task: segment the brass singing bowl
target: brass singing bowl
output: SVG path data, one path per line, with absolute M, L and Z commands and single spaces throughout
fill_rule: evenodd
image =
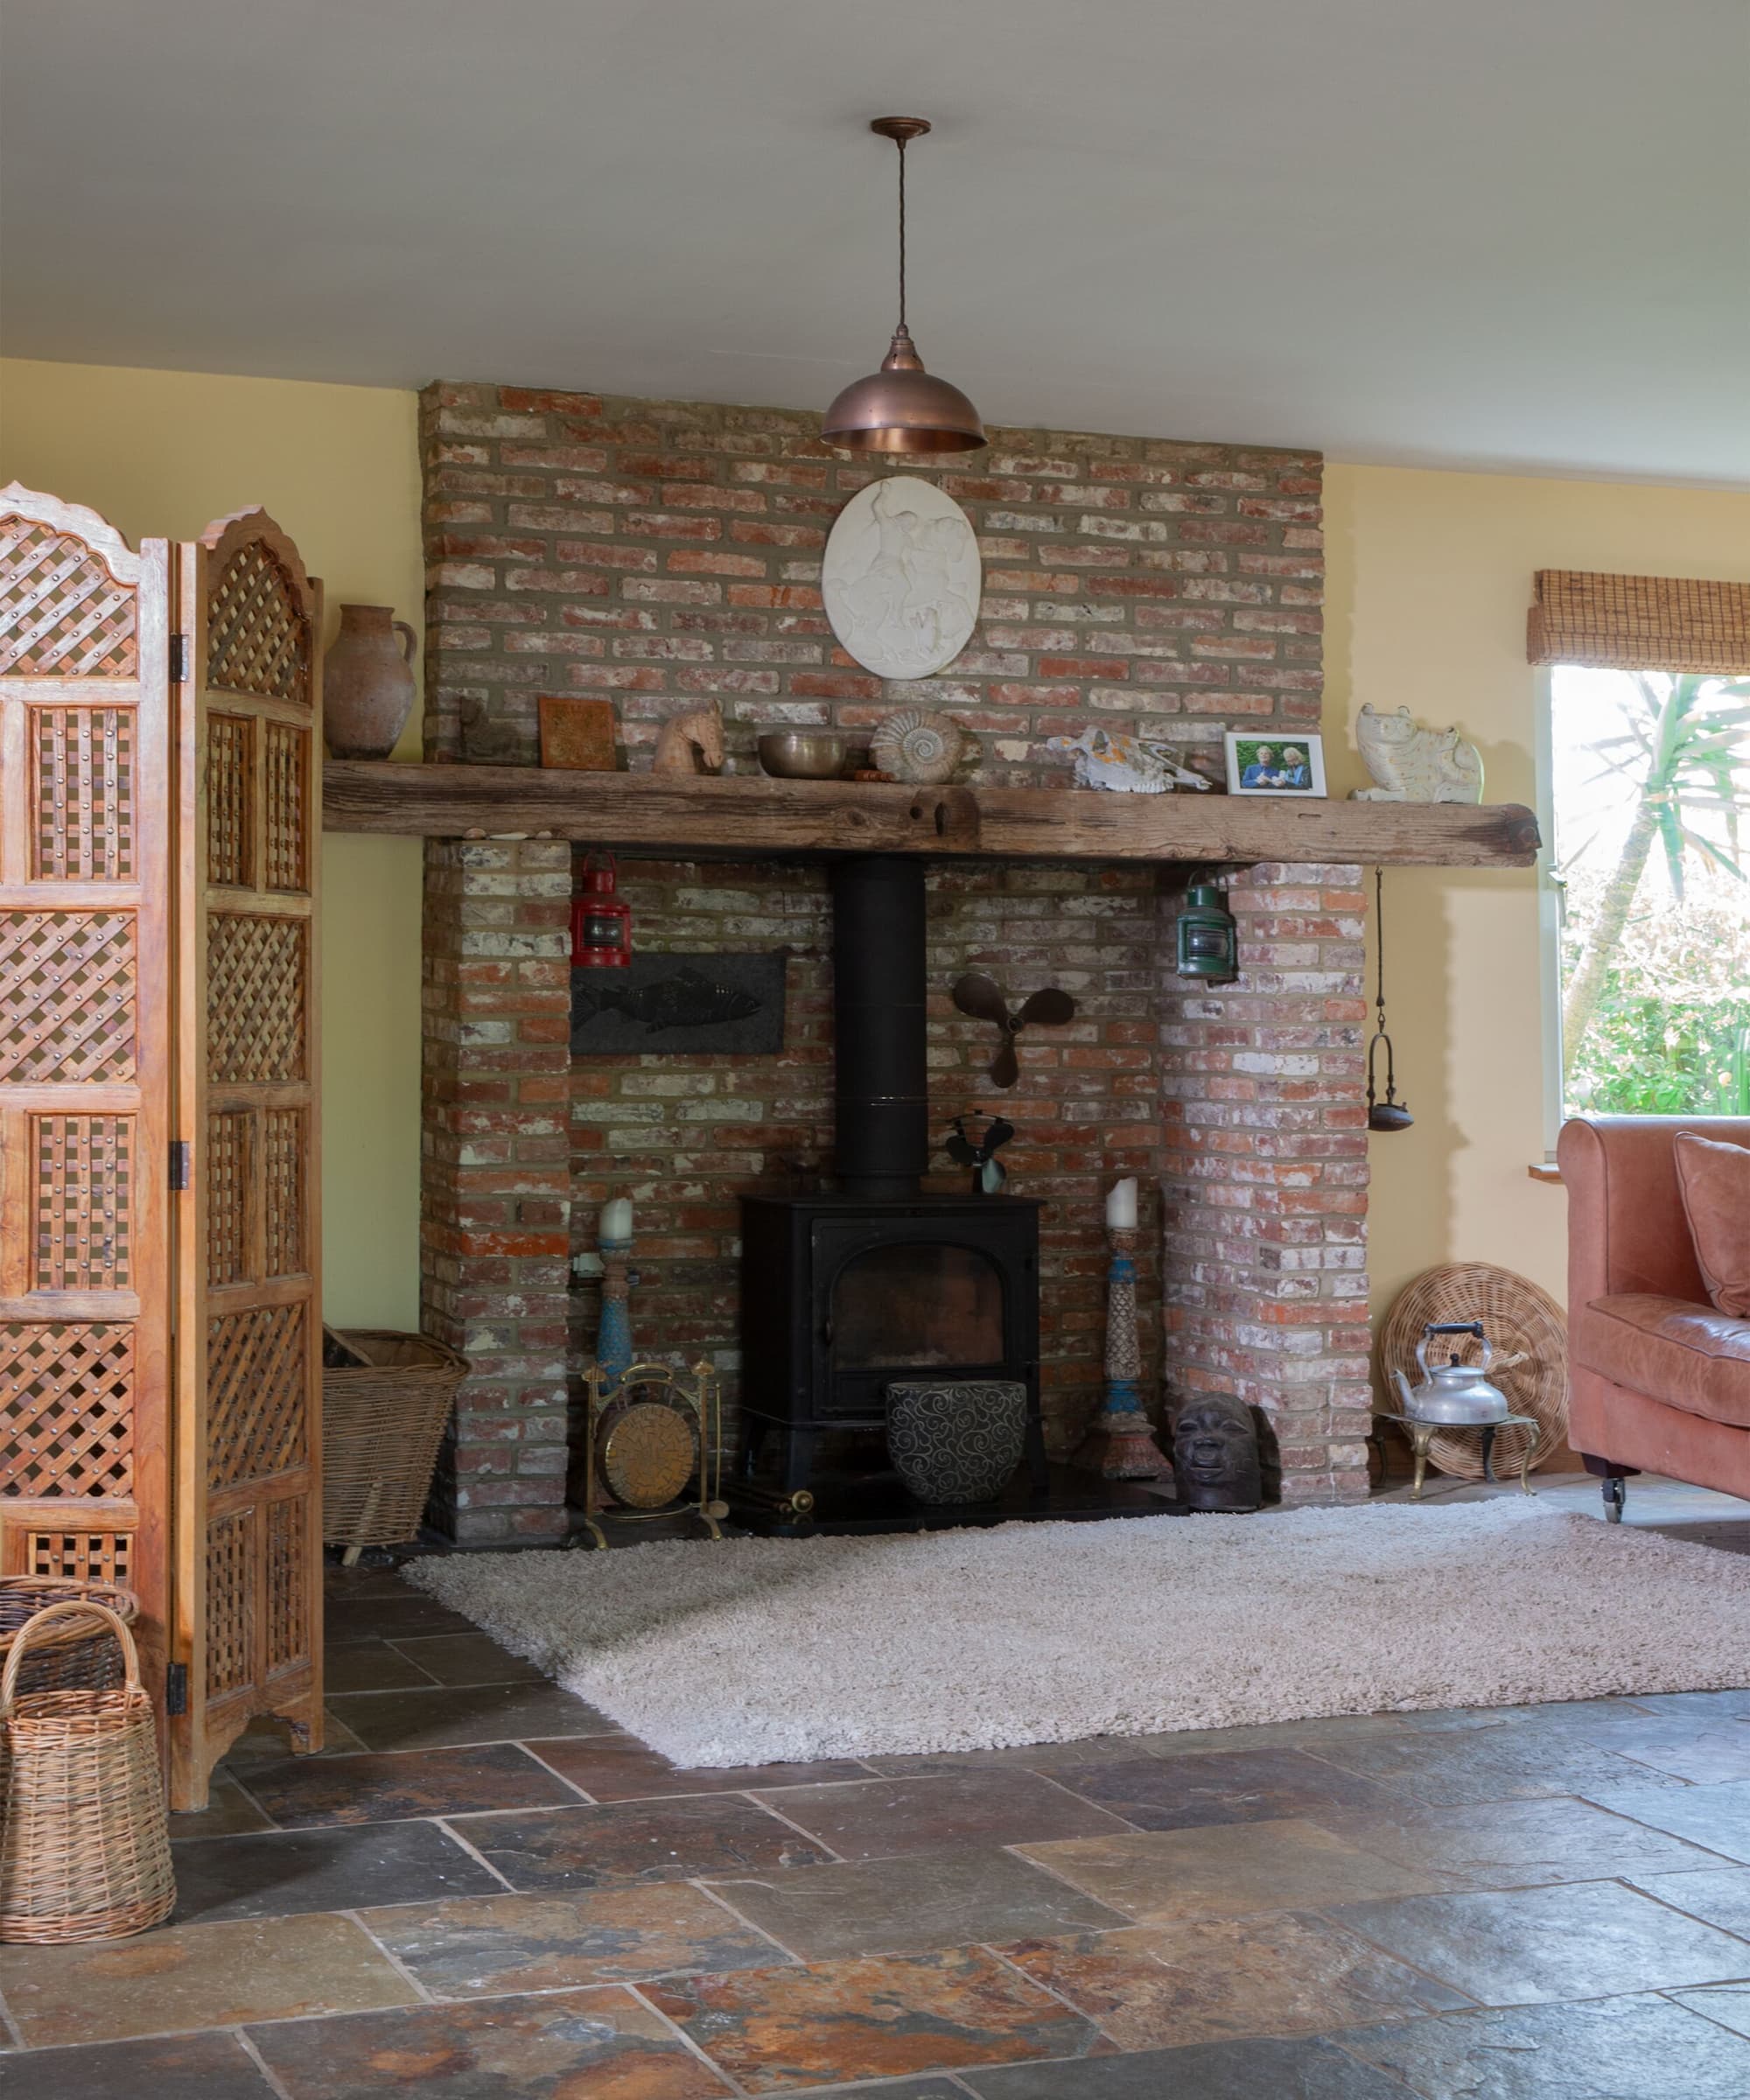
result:
M 842 776 L 849 752 L 849 738 L 841 732 L 809 731 L 783 731 L 761 733 L 756 743 L 761 769 L 770 776 L 789 779 L 835 779 Z

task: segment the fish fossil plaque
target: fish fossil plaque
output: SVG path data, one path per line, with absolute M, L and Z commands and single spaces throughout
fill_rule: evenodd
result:
M 786 952 L 719 955 L 635 954 L 625 968 L 574 968 L 571 972 L 571 1048 L 574 1055 L 683 1054 L 704 1051 L 773 1054 L 783 1049 Z

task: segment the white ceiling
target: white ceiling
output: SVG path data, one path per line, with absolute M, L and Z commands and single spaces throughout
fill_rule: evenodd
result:
M 923 355 L 996 421 L 1320 446 L 1336 457 L 1750 485 L 1750 270 L 1743 115 L 1750 92 L 1750 6 L 1741 0 L 5 0 L 3 345 L 15 355 L 410 386 L 438 375 L 780 405 L 820 404 L 880 358 L 893 317 L 892 149 L 863 129 L 872 114 L 921 112 L 938 130 L 912 151 L 912 322 Z

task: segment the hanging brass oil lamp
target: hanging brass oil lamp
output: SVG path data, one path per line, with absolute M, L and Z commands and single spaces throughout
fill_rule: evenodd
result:
M 826 411 L 822 431 L 826 443 L 846 451 L 892 456 L 942 454 L 980 449 L 989 444 L 977 410 L 964 394 L 947 382 L 927 372 L 908 332 L 906 308 L 906 150 L 908 142 L 930 131 L 928 119 L 892 116 L 872 120 L 870 130 L 895 142 L 899 153 L 899 323 L 879 370 L 851 383 L 841 391 Z
M 1397 1100 L 1395 1088 L 1395 1060 L 1391 1039 L 1387 1032 L 1383 974 L 1382 870 L 1376 869 L 1376 1031 L 1368 1044 L 1367 1090 L 1368 1127 L 1371 1131 L 1388 1133 L 1410 1128 L 1414 1119 L 1406 1105 Z M 1385 1095 L 1382 1101 L 1376 1097 L 1376 1055 L 1382 1044 L 1385 1054 Z

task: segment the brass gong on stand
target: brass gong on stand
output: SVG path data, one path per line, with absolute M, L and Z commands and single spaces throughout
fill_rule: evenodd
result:
M 616 1376 L 592 1362 L 585 1368 L 586 1404 L 583 1535 L 576 1543 L 604 1547 L 609 1544 L 604 1521 L 645 1522 L 681 1516 L 696 1516 L 714 1539 L 722 1536 L 718 1523 L 729 1512 L 720 1494 L 721 1451 L 720 1391 L 711 1366 L 701 1359 L 688 1374 L 666 1362 L 635 1362 Z

